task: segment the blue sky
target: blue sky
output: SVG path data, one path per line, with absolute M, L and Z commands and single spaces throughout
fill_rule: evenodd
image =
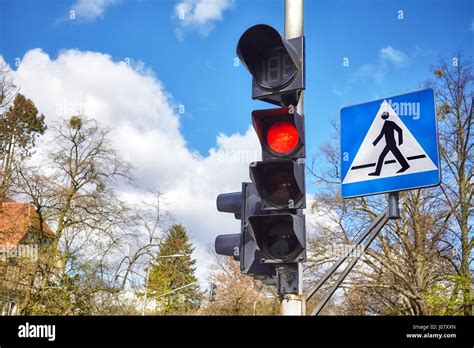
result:
M 283 33 L 283 1 L 255 0 L 239 0 L 222 13 L 222 19 L 211 22 L 213 28 L 205 35 L 195 28 L 184 29 L 181 38 L 176 32 L 180 25 L 175 13 L 175 6 L 179 1 L 123 0 L 111 5 L 97 18 L 68 20 L 68 13 L 75 1 L 43 0 L 1 0 L 0 52 L 8 63 L 13 66 L 17 57 L 21 58 L 31 48 L 40 48 L 54 58 L 62 50 L 72 48 L 109 53 L 115 61 L 129 58 L 142 61 L 151 68 L 173 98 L 176 105 L 183 104 L 186 112 L 181 116 L 181 128 L 189 147 L 205 155 L 211 146 L 215 146 L 216 134 L 221 133 L 245 132 L 250 122 L 251 109 L 268 107 L 265 103 L 252 101 L 250 97 L 250 76 L 243 67 L 234 67 L 235 45 L 245 29 L 257 23 L 268 23 Z M 382 1 L 369 0 L 353 1 L 327 1 L 305 0 L 305 33 L 307 44 L 307 85 L 305 109 L 309 153 L 314 153 L 318 144 L 327 140 L 331 134 L 330 119 L 336 119 L 342 106 L 417 89 L 429 76 L 429 68 L 440 55 L 450 57 L 459 47 L 472 57 L 473 49 L 474 2 L 468 0 Z M 343 67 L 343 57 L 349 58 L 349 67 Z M 403 19 L 399 19 L 399 10 L 403 11 Z

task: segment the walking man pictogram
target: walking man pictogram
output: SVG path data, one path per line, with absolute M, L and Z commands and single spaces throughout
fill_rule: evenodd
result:
M 384 124 L 380 133 L 374 141 L 373 144 L 375 147 L 384 135 L 386 144 L 380 155 L 374 172 L 367 174 L 373 176 L 379 176 L 386 156 L 390 151 L 393 154 L 402 167 L 397 173 L 401 173 L 405 171 L 410 168 L 410 166 L 407 161 L 398 148 L 403 143 L 403 139 L 402 130 L 395 122 L 386 120 L 390 117 L 388 112 L 382 112 L 381 118 L 385 120 Z M 398 133 L 398 147 L 395 139 L 395 130 Z

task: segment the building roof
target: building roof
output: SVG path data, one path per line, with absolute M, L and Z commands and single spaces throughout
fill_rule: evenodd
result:
M 33 231 L 41 232 L 39 220 L 39 216 L 33 204 L 28 203 L 17 202 L 7 198 L 0 204 L 0 244 L 2 252 L 6 252 L 12 249 L 21 242 L 28 232 Z M 49 238 L 53 237 L 54 233 L 47 224 L 43 224 L 43 229 L 44 237 Z

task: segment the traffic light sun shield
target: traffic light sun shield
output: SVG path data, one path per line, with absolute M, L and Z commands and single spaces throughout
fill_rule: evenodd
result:
M 240 38 L 237 48 L 237 55 L 255 79 L 256 83 L 260 86 L 267 89 L 281 88 L 289 84 L 295 77 L 301 65 L 297 50 L 273 28 L 267 25 L 257 25 L 248 29 Z
M 249 183 L 243 183 L 242 190 L 243 194 L 241 242 L 240 247 L 240 265 L 242 273 L 254 276 L 273 276 L 275 273 L 275 268 L 269 264 L 263 264 L 259 261 L 263 256 L 262 252 L 258 247 L 248 223 L 249 216 L 259 215 L 265 213 L 260 209 L 261 205 L 261 200 L 253 184 Z
M 216 253 L 220 255 L 233 256 L 236 261 L 240 259 L 239 251 L 240 239 L 241 237 L 239 232 L 238 234 L 234 234 L 218 235 L 215 240 L 215 247 Z
M 264 262 L 298 262 L 305 259 L 304 217 L 290 214 L 272 214 L 270 215 L 259 215 L 249 217 L 249 222 L 257 243 L 265 258 Z
M 252 98 L 269 102 L 276 105 L 287 106 L 291 104 L 296 105 L 299 96 L 299 92 L 304 89 L 305 82 L 304 77 L 304 38 L 302 37 L 291 39 L 287 39 L 280 35 L 275 29 L 268 25 L 260 24 L 249 28 L 241 37 L 237 46 L 237 55 L 243 64 L 251 74 L 253 78 Z
M 241 273 L 257 277 L 271 277 L 275 275 L 275 269 L 274 265 L 261 263 L 260 260 L 263 256 L 262 252 L 258 247 L 254 238 L 251 234 L 248 225 L 248 217 L 254 215 L 265 214 L 261 209 L 261 200 L 253 184 L 249 183 L 242 183 L 242 192 L 237 192 L 220 194 L 217 198 L 217 207 L 218 211 L 232 213 L 241 219 L 241 233 L 218 235 L 215 240 L 215 250 L 218 255 L 233 256 L 235 260 L 240 261 Z
M 306 207 L 305 197 L 304 168 L 299 164 L 292 160 L 269 160 L 267 161 L 255 162 L 250 165 L 250 176 L 256 187 L 259 194 L 262 198 L 262 209 L 266 210 L 283 209 L 302 209 Z

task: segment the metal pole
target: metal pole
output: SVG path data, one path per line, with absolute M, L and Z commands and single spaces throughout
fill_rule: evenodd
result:
M 289 39 L 302 36 L 304 31 L 304 0 L 284 0 L 284 28 L 285 38 Z M 280 304 L 280 311 L 281 315 L 305 315 L 306 313 L 305 297 L 303 294 L 302 267 L 302 263 L 298 263 L 298 269 L 296 274 L 298 278 L 298 295 L 292 294 L 283 294 Z M 302 91 L 296 107 L 297 114 L 304 115 L 303 93 Z
M 318 282 L 317 284 L 310 289 L 306 295 L 306 301 L 309 301 L 310 299 L 319 289 L 333 274 L 342 264 L 354 250 L 358 246 L 360 245 L 371 232 L 379 223 L 385 216 L 388 212 L 387 208 L 373 220 L 369 226 L 352 244 L 348 251 L 332 266 Z
M 304 0 L 285 0 L 285 12 L 284 27 L 285 38 L 289 39 L 302 36 L 304 33 Z M 302 91 L 300 95 L 296 109 L 297 113 L 304 116 L 304 92 Z
M 306 315 L 306 307 L 305 303 L 304 296 L 300 295 L 290 294 L 286 294 L 280 301 L 280 315 L 287 316 L 299 316 Z
M 388 198 L 389 219 L 400 219 L 399 195 L 399 193 L 397 192 L 390 192 Z
M 144 316 L 147 304 L 148 287 L 150 272 L 151 266 L 149 266 L 147 272 L 145 288 L 145 293 L 143 306 L 141 315 Z
M 197 284 L 200 282 L 198 281 L 196 281 L 183 286 L 177 288 L 170 291 L 164 293 L 156 297 L 156 298 L 160 298 L 167 295 L 183 289 Z
M 344 280 L 355 265 L 365 252 L 371 243 L 372 242 L 388 220 L 389 218 L 387 211 L 385 211 L 378 216 L 382 219 L 377 219 L 378 223 L 374 226 L 367 240 L 367 242 L 362 244 L 363 250 L 355 257 L 351 261 L 341 274 L 337 280 L 312 312 L 312 315 L 318 315 L 326 303 L 327 303 L 339 286 Z
M 304 31 L 304 0 L 285 0 L 285 17 L 284 22 L 285 26 L 284 30 L 285 34 L 285 38 L 289 39 L 302 36 Z
M 149 279 L 150 275 L 150 270 L 153 265 L 155 265 L 151 261 L 147 271 L 145 286 L 145 293 L 143 306 L 141 315 L 144 316 L 145 314 L 147 303 Z M 156 257 L 157 259 L 162 258 L 170 258 L 187 256 L 187 254 L 169 254 L 171 255 L 158 256 Z

